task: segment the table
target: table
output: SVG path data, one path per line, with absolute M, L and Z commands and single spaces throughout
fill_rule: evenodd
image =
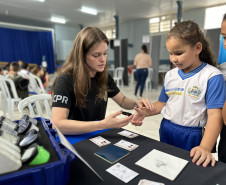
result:
M 110 129 L 106 129 L 104 130 L 100 130 L 88 133 L 78 135 L 74 136 L 76 135 L 66 135 L 67 140 L 72 144 L 74 144 L 80 141 L 84 140 L 88 138 L 92 138 L 91 137 L 99 134 L 105 131 L 109 130 Z M 57 138 L 57 141 L 59 141 L 59 138 Z
M 132 185 L 137 185 L 141 179 L 146 179 L 154 181 L 163 183 L 166 185 L 189 185 L 193 184 L 198 185 L 214 185 L 219 184 L 221 185 L 226 184 L 226 164 L 219 162 L 218 161 L 215 167 L 208 166 L 207 169 L 201 166 L 199 167 L 192 163 L 192 160 L 189 156 L 189 152 L 179 148 L 139 135 L 138 137 L 131 139 L 122 136 L 117 133 L 124 129 L 113 129 L 97 134 L 108 140 L 113 144 L 117 142 L 122 139 L 132 142 L 140 146 L 134 150 L 127 156 L 118 162 L 133 170 L 140 174 L 128 183 L 126 184 Z M 81 141 L 73 144 L 74 147 L 104 180 L 103 182 L 99 180 L 95 174 L 78 159 L 74 161 L 71 165 L 71 179 L 69 184 L 75 184 L 90 185 L 94 184 L 101 185 L 116 185 L 125 184 L 125 183 L 112 175 L 105 170 L 111 166 L 111 164 L 94 155 L 94 152 L 98 151 L 101 148 L 93 143 L 87 138 L 87 139 Z M 152 149 L 156 149 L 161 151 L 184 159 L 190 161 L 187 165 L 175 180 L 171 181 L 167 179 L 142 168 L 134 164 L 138 161 L 138 160 L 151 151 Z

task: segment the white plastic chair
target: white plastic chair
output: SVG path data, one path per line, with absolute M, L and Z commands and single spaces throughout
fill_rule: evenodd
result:
M 123 88 L 124 84 L 123 81 L 124 67 L 117 67 L 116 69 L 115 67 L 114 76 L 113 78 L 116 83 L 118 87 L 119 87 L 121 84 Z
M 39 77 L 30 73 L 29 76 L 29 94 L 39 94 L 46 93 L 41 80 Z
M 14 81 L 11 79 L 4 76 L 0 76 L 0 85 L 2 92 L 2 97 L 3 113 L 5 117 L 7 112 L 8 113 L 11 120 L 14 120 L 14 107 L 15 103 L 21 101 L 21 98 L 19 98 L 16 90 Z M 10 92 L 11 89 L 11 93 Z M 12 93 L 12 95 L 10 94 Z
M 31 74 L 31 76 L 35 79 L 37 86 L 38 90 L 37 88 L 37 93 L 39 94 L 46 93 L 45 89 L 44 88 L 43 84 L 40 78 L 41 77 L 39 77 L 35 75 Z
M 34 95 L 26 98 L 19 102 L 18 107 L 18 109 L 21 115 L 24 115 L 24 111 L 26 107 L 27 108 L 29 109 L 29 116 L 34 117 L 44 117 L 44 111 L 42 110 L 42 106 L 44 103 L 45 111 L 49 117 L 47 118 L 51 118 L 51 110 L 49 102 L 52 98 L 50 94 L 41 94 L 39 95 Z
M 148 68 L 148 74 L 147 78 L 145 82 L 145 87 L 147 92 L 148 91 L 152 89 L 152 85 L 151 84 L 153 72 L 153 68 Z

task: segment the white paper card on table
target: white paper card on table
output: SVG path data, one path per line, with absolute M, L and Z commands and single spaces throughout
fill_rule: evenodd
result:
M 138 136 L 139 135 L 132 132 L 125 130 L 122 131 L 117 134 L 130 138 L 134 138 Z
M 137 165 L 155 173 L 164 177 L 168 179 L 173 181 L 179 174 L 187 164 L 189 162 L 188 161 L 172 155 L 153 149 L 152 151 L 145 155 L 145 156 L 135 163 Z
M 119 179 L 126 183 L 128 183 L 130 181 L 138 175 L 139 175 L 138 173 L 134 171 L 119 163 L 116 163 L 116 164 L 112 166 L 106 170 L 108 172 Z
M 107 145 L 111 143 L 111 142 L 107 140 L 101 136 L 96 136 L 98 137 L 91 138 L 90 141 L 91 141 L 99 146 L 99 147 Z
M 120 140 L 120 141 L 114 144 L 115 145 L 122 148 L 127 150 L 130 151 L 131 151 L 137 148 L 139 145 L 123 140 Z
M 165 184 L 157 182 L 144 179 L 141 179 L 138 184 L 139 185 L 165 185 Z

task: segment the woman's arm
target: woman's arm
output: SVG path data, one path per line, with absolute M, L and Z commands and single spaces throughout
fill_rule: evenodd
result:
M 136 68 L 137 64 L 137 55 L 134 60 L 133 66 L 134 65 Z
M 76 135 L 90 132 L 109 128 L 120 128 L 128 124 L 131 120 L 133 116 L 132 115 L 128 117 L 127 116 L 119 119 L 115 117 L 121 114 L 121 111 L 118 111 L 112 114 L 111 114 L 104 119 L 99 121 L 83 121 L 71 120 L 67 119 L 69 112 L 68 108 L 54 107 L 52 109 L 52 116 L 51 121 L 63 134 L 70 135 Z
M 222 114 L 222 110 L 220 109 L 208 109 L 207 114 L 208 114 L 208 118 L 205 130 L 204 135 L 200 144 L 200 145 L 192 149 L 190 153 L 190 156 L 193 157 L 192 163 L 193 162 L 197 164 L 198 166 L 202 164 L 203 164 L 203 167 L 206 167 L 211 161 L 211 165 L 214 166 L 215 164 L 215 160 L 211 153 L 212 150 L 217 140 L 219 134 L 221 130 L 223 123 Z
M 142 101 L 143 100 L 133 100 L 127 97 L 121 92 L 118 93 L 118 94 L 111 98 L 118 104 L 118 105 L 124 109 L 129 110 L 135 109 L 133 108 L 135 107 L 138 106 L 136 107 L 143 108 L 144 106 L 144 105 Z
M 150 99 L 144 98 L 142 100 L 143 106 L 144 104 L 145 109 L 143 109 L 144 113 L 145 113 L 145 117 L 150 116 L 156 115 L 161 113 L 162 108 L 167 104 L 165 103 L 160 101 L 154 102 L 156 103 L 152 103 L 148 100 Z
M 153 66 L 152 65 L 152 59 L 149 54 L 149 67 Z

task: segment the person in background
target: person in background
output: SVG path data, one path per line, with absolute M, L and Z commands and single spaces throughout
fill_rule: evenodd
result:
M 142 45 L 141 49 L 141 53 L 137 54 L 134 60 L 134 66 L 136 66 L 136 72 L 135 74 L 137 82 L 135 89 L 135 96 L 137 96 L 137 92 L 140 86 L 140 97 L 144 96 L 143 95 L 143 91 L 146 79 L 148 75 L 148 68 L 152 66 L 152 60 L 150 56 L 147 51 L 147 47 L 146 45 Z
M 4 75 L 4 71 L 2 67 L 0 67 L 0 75 Z
M 132 72 L 132 71 L 134 68 L 133 64 L 130 64 L 128 67 L 128 72 L 130 76 Z
M 44 74 L 44 72 L 40 66 L 37 65 L 35 66 L 31 69 L 31 73 L 36 76 L 39 77 L 42 82 L 43 82 L 41 79 L 41 78 Z M 39 83 L 37 82 L 38 87 L 39 85 Z M 44 83 L 43 86 L 44 88 Z
M 29 67 L 28 63 L 24 62 L 22 64 L 22 69 L 18 72 L 19 74 L 20 75 L 25 78 L 29 78 L 30 71 L 30 67 Z
M 6 76 L 7 76 L 10 71 L 10 63 L 9 63 L 5 65 L 3 69 L 3 75 Z
M 225 102 L 222 112 L 224 124 L 221 131 L 220 135 L 220 139 L 218 147 L 218 160 L 222 162 L 226 163 L 226 102 Z M 226 14 L 224 14 L 224 15 L 221 26 L 221 34 L 223 37 L 223 44 L 225 51 L 226 49 Z M 223 71 L 222 71 L 223 73 L 225 72 Z
M 53 101 L 52 106 L 52 114 L 51 121 L 63 134 L 72 135 L 76 135 L 109 128 L 120 128 L 128 124 L 132 120 L 133 115 L 120 118 L 116 117 L 122 114 L 122 111 L 117 111 L 105 117 L 108 98 L 112 98 L 118 105 L 124 109 L 131 110 L 137 105 L 143 107 L 141 100 L 133 100 L 128 98 L 119 90 L 110 74 L 108 74 L 108 66 L 107 62 L 108 46 L 109 42 L 106 36 L 99 28 L 93 27 L 86 27 L 79 32 L 75 40 L 71 51 L 66 61 L 53 83 L 52 90 Z
M 40 77 L 42 81 L 42 82 L 44 85 L 44 87 L 47 92 L 51 92 L 51 88 L 52 86 L 50 84 L 50 78 L 48 73 L 46 69 L 41 66 L 40 69 L 41 73 Z
M 35 66 L 31 71 L 31 73 L 37 76 L 38 77 L 39 77 L 43 84 L 44 89 L 45 87 L 46 92 L 48 92 L 52 89 L 51 88 L 49 80 L 49 76 L 48 73 L 44 71 L 43 67 L 39 66 Z
M 215 164 L 215 160 L 211 153 L 223 124 L 222 117 L 222 109 L 226 98 L 225 89 L 224 78 L 220 70 L 215 67 L 216 65 L 209 47 L 209 44 L 205 38 L 203 33 L 197 24 L 192 21 L 184 21 L 173 27 L 167 36 L 166 43 L 166 47 L 170 55 L 170 61 L 177 67 L 166 73 L 163 87 L 160 94 L 158 101 L 152 104 L 148 99 L 143 99 L 146 108 L 144 110 L 135 108 L 136 112 L 132 121 L 133 125 L 140 125 L 140 122 L 147 116 L 155 115 L 161 113 L 163 117 L 160 127 L 160 141 L 190 151 L 190 157 L 193 157 L 192 162 L 205 167 L 210 163 L 213 167 Z
M 23 61 L 22 60 L 18 60 L 19 68 L 22 69 L 23 69 Z
M 19 97 L 23 99 L 29 96 L 28 91 L 28 89 L 29 79 L 26 79 L 19 75 L 18 76 L 18 72 L 20 69 L 19 64 L 16 62 L 12 62 L 10 65 L 10 73 L 6 76 L 9 78 L 13 80 L 15 84 L 16 90 Z M 12 96 L 12 93 L 11 94 Z
M 24 62 L 23 61 L 22 68 L 18 73 L 19 75 L 26 79 L 29 79 L 29 84 L 28 89 L 30 94 L 38 94 L 36 93 L 37 89 L 37 84 L 34 78 L 31 77 L 30 72 L 30 68 L 28 63 Z

